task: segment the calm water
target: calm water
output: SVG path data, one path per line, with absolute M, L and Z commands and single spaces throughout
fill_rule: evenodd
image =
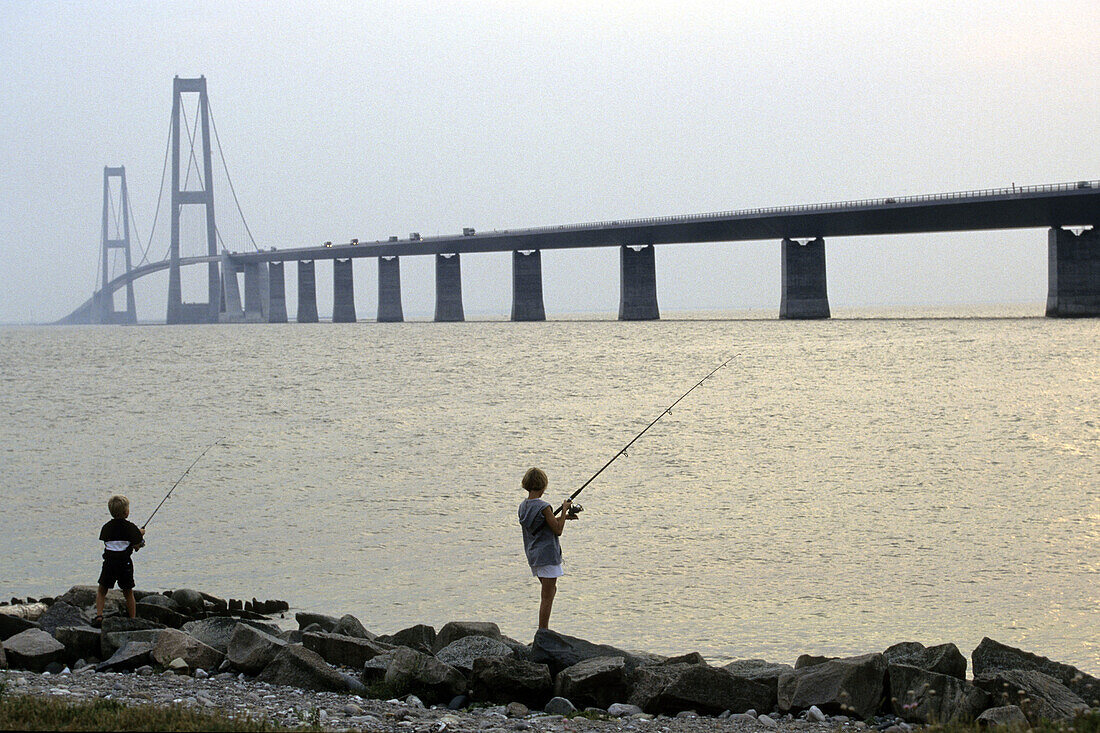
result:
M 1100 320 L 982 317 L 1041 308 L 926 312 L 901 310 L 812 323 L 745 318 L 627 323 L 595 321 L 154 327 L 0 329 L 0 558 L 0 595 L 40 595 L 95 581 L 99 563 L 98 533 L 111 492 L 127 493 L 139 525 L 195 456 L 218 436 L 228 437 L 193 470 L 149 526 L 149 546 L 135 558 L 139 588 L 195 587 L 228 596 L 284 598 L 297 608 L 356 614 L 376 633 L 457 619 L 494 620 L 512 637 L 529 639 L 536 622 L 537 586 L 525 566 L 515 511 L 522 472 L 532 464 L 548 470 L 551 501 L 560 501 L 691 384 L 732 353 L 741 354 L 586 489 L 584 520 L 570 524 L 563 539 L 567 576 L 561 582 L 552 625 L 592 640 L 667 654 L 698 650 L 713 660 L 758 657 L 791 663 L 799 653 L 848 654 L 880 650 L 897 641 L 956 642 L 967 655 L 985 634 L 1100 674 Z

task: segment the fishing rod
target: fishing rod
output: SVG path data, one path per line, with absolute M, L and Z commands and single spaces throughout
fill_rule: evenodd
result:
M 165 502 L 171 495 L 174 490 L 188 474 L 192 468 L 196 465 L 209 450 L 223 441 L 225 438 L 224 436 L 219 438 L 213 443 L 206 447 L 190 465 L 170 489 L 166 495 L 161 501 L 147 520 L 140 528 L 144 530 L 153 517 Z
M 596 478 L 618 458 L 626 453 L 629 448 L 662 418 L 671 412 L 676 405 L 693 391 L 740 354 L 740 352 L 730 357 L 715 368 L 690 388 L 663 411 L 631 440 L 600 469 L 569 497 L 570 502 L 574 499 Z M 570 514 L 574 515 L 584 509 L 579 505 L 571 507 Z M 553 512 L 556 515 L 561 512 L 561 506 Z

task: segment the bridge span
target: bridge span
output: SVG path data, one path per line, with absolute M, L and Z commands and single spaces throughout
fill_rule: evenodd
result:
M 334 261 L 334 322 L 356 321 L 352 259 L 367 257 L 379 259 L 377 321 L 402 321 L 399 257 L 434 256 L 436 271 L 435 321 L 463 321 L 460 256 L 468 253 L 513 251 L 513 285 L 512 320 L 544 320 L 541 250 L 617 246 L 620 251 L 620 320 L 659 319 L 653 246 L 690 243 L 780 240 L 782 256 L 780 318 L 826 318 L 830 316 L 826 280 L 825 237 L 838 237 L 1032 228 L 1048 230 L 1048 316 L 1100 316 L 1100 227 L 1100 180 L 1069 183 L 651 218 L 480 232 L 466 229 L 462 234 L 341 243 L 185 258 L 176 257 L 136 269 L 110 282 L 61 323 L 95 323 L 99 299 L 147 274 L 168 268 L 174 273 L 169 298 L 169 322 L 287 322 L 283 264 L 296 261 L 298 281 L 297 322 L 317 321 L 315 263 L 319 260 Z M 210 302 L 194 306 L 177 302 L 179 267 L 207 263 L 210 273 Z M 244 272 L 244 298 L 237 278 Z

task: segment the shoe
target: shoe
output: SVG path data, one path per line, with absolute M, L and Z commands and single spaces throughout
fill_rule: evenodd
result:
M 91 626 L 98 629 L 102 627 L 103 620 L 103 616 L 97 615 L 91 622 Z

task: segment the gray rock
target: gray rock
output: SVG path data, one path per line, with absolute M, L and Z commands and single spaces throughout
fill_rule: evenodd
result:
M 626 678 L 627 670 L 624 657 L 596 657 L 584 660 L 561 671 L 556 677 L 554 690 L 556 695 L 567 698 L 580 706 L 594 706 L 607 709 L 617 700 L 627 699 L 628 693 Z
M 1072 666 L 1054 661 L 995 641 L 986 636 L 972 654 L 974 676 L 999 669 L 1035 670 L 1054 678 L 1092 706 L 1100 706 L 1100 680 L 1084 673 Z
M 459 671 L 430 656 L 405 647 L 399 647 L 394 650 L 384 678 L 385 683 L 395 695 L 414 694 L 431 703 L 446 702 L 466 690 L 466 680 Z
M 393 651 L 388 651 L 374 657 L 364 663 L 360 678 L 364 684 L 370 685 L 384 681 L 385 674 L 393 655 Z
M 760 683 L 744 678 L 740 678 L 723 669 L 701 664 L 676 664 L 639 667 L 632 672 L 629 680 L 632 690 L 628 702 L 639 706 L 647 713 L 674 714 L 687 709 L 715 715 L 727 709 L 737 713 L 752 708 L 769 709 L 775 698 L 775 691 Z
M 356 617 L 350 614 L 344 614 L 339 620 L 333 632 L 334 633 L 355 638 L 370 640 L 374 640 L 376 636 L 368 631 Z
M 1017 705 L 1006 705 L 987 709 L 978 716 L 976 720 L 979 726 L 985 727 L 990 726 L 1008 726 L 1022 728 L 1028 726 L 1028 719 Z
M 913 666 L 890 663 L 888 669 L 891 703 L 894 714 L 910 723 L 937 724 L 971 721 L 988 707 L 990 700 L 987 693 L 968 682 L 950 675 L 940 674 Z
M 167 666 L 174 660 L 179 659 L 183 661 L 188 669 L 215 669 L 222 661 L 225 655 L 212 647 L 185 633 L 176 629 L 165 629 L 159 633 L 152 654 L 154 660 L 163 666 Z
M 917 642 L 903 642 L 890 647 L 882 653 L 888 664 L 901 664 L 915 667 L 962 680 L 966 679 L 967 661 L 955 644 L 950 643 L 929 647 Z
M 8 664 L 5 651 L 4 650 L 2 644 L 0 644 L 0 670 L 8 669 Z
M 39 628 L 51 634 L 60 626 L 89 626 L 89 621 L 78 607 L 62 602 L 55 602 L 38 619 Z
M 778 728 L 778 723 L 774 719 L 767 715 L 761 715 L 757 717 L 757 722 L 764 726 L 766 728 L 774 730 Z
M 227 646 L 226 659 L 239 671 L 252 675 L 260 673 L 274 660 L 287 645 L 282 639 L 245 624 L 237 624 Z
M 191 620 L 190 616 L 181 613 L 160 602 L 150 604 L 149 599 L 153 598 L 171 601 L 164 596 L 156 595 L 150 596 L 135 604 L 136 613 L 138 618 L 155 622 L 171 628 L 179 629 Z
M 349 691 L 359 694 L 364 690 L 362 684 L 338 672 L 331 667 L 316 653 L 297 645 L 285 645 L 271 663 L 256 677 L 259 681 L 277 685 L 284 685 L 319 691 L 345 692 Z
M 316 624 L 320 626 L 324 632 L 333 633 L 341 620 L 332 616 L 317 613 L 305 612 L 299 612 L 295 614 L 295 618 L 299 625 L 299 629 L 306 631 L 310 625 Z
M 793 668 L 796 670 L 818 665 L 837 659 L 836 657 L 818 656 L 803 654 L 798 657 Z
M 554 674 L 583 660 L 598 657 L 618 656 L 624 658 L 627 668 L 632 669 L 640 663 L 638 657 L 629 652 L 607 645 L 597 644 L 581 639 L 557 633 L 548 629 L 540 629 L 536 632 L 532 646 L 531 657 L 533 662 L 546 664 Z
M 127 643 L 115 652 L 110 658 L 96 666 L 96 672 L 109 672 L 132 671 L 152 663 L 153 642 L 137 641 L 132 641 Z
M 94 606 L 97 593 L 97 585 L 78 585 L 72 587 L 65 593 L 58 597 L 55 602 L 63 602 L 81 608 L 86 608 Z
M 29 629 L 34 629 L 38 628 L 37 622 L 29 620 L 17 615 L 5 613 L 0 613 L 0 642 Z
M 512 657 L 483 657 L 475 659 L 471 679 L 471 686 L 474 699 L 505 704 L 516 701 L 536 709 L 541 708 L 552 695 L 553 682 L 548 665 L 529 662 Z
M 824 722 L 827 720 L 827 716 L 815 705 L 811 705 L 809 709 L 806 711 L 807 719 L 814 722 Z
M 278 634 L 279 638 L 292 644 L 303 644 L 304 632 L 299 629 L 293 629 L 291 630 L 286 630 Z
M 670 657 L 661 661 L 660 664 L 664 664 L 668 665 L 675 664 L 691 664 L 706 665 L 707 663 L 700 653 L 696 652 L 692 652 L 686 654 Z
M 506 707 L 505 714 L 510 718 L 524 718 L 530 713 L 530 709 L 522 703 L 518 702 L 511 702 Z
M 483 636 L 473 635 L 460 638 L 438 651 L 435 656 L 441 661 L 459 670 L 468 676 L 472 673 L 474 660 L 480 657 L 509 657 L 513 656 L 512 648 L 502 641 Z
M 607 707 L 608 714 L 615 717 L 623 717 L 640 714 L 644 712 L 641 707 L 635 705 L 620 703 L 613 703 Z
M 395 646 L 405 646 L 424 653 L 432 653 L 436 636 L 436 631 L 432 626 L 420 624 L 400 630 L 394 634 L 378 636 L 376 640 Z
M 179 610 L 183 613 L 192 615 L 203 612 L 205 609 L 204 601 L 202 595 L 199 591 L 191 589 L 184 588 L 175 590 L 171 594 L 172 600 L 176 603 Z
M 497 624 L 488 622 L 460 621 L 447 622 L 439 631 L 433 643 L 433 651 L 437 652 L 457 640 L 467 636 L 482 636 L 497 640 L 502 640 L 502 636 Z
M 111 657 L 114 653 L 130 642 L 145 642 L 154 643 L 163 629 L 143 629 L 145 630 L 123 631 L 109 633 L 103 632 L 100 637 L 101 645 L 100 657 L 104 659 Z
M 1033 726 L 1043 720 L 1068 720 L 1089 709 L 1087 703 L 1056 679 L 1037 670 L 1009 669 L 996 669 L 977 675 L 973 683 L 990 694 L 994 705 L 1018 705 Z
M 877 712 L 884 698 L 886 663 L 881 654 L 869 654 L 851 658 L 836 659 L 810 666 L 796 667 L 794 671 L 782 674 L 778 683 L 778 707 L 781 712 L 805 710 L 813 704 L 832 714 L 846 714 L 865 719 Z M 769 709 L 766 705 L 759 709 Z
M 560 715 L 565 716 L 576 712 L 577 709 L 570 700 L 562 697 L 553 697 L 548 701 L 544 707 L 544 712 L 551 715 Z
M 101 630 L 86 626 L 62 626 L 54 629 L 53 636 L 66 647 L 66 658 L 69 663 L 73 663 L 81 659 L 100 656 L 102 652 Z
M 104 618 L 101 629 L 104 634 L 149 630 L 160 630 L 167 627 L 160 623 L 138 618 L 129 618 L 125 616 L 108 616 Z
M 12 668 L 41 673 L 52 663 L 65 661 L 65 647 L 50 634 L 38 628 L 26 630 L 4 640 L 2 644 L 7 664 Z
M 229 640 L 238 624 L 244 624 L 268 634 L 278 636 L 282 630 L 274 623 L 217 616 L 185 623 L 181 630 L 223 653 L 227 653 Z
M 178 612 L 182 609 L 179 604 L 169 596 L 162 593 L 156 593 L 143 597 L 139 603 L 158 606 L 174 611 Z
M 779 676 L 785 672 L 790 672 L 795 669 L 790 665 L 765 661 L 757 659 L 749 659 L 747 660 L 736 660 L 723 666 L 725 670 L 736 676 L 764 684 L 777 689 Z
M 387 651 L 392 651 L 394 647 L 364 638 L 358 638 L 332 633 L 310 633 L 302 633 L 302 642 L 305 647 L 317 653 L 330 664 L 362 669 L 366 662 Z

